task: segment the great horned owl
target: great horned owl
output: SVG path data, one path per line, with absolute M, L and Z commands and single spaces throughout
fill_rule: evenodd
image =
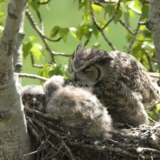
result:
M 93 92 L 99 99 L 104 106 L 108 107 L 108 110 L 112 117 L 114 122 L 118 122 L 127 123 L 131 125 L 136 126 L 147 122 L 148 117 L 146 112 L 144 108 L 150 106 L 155 100 L 160 99 L 156 91 L 152 85 L 150 79 L 147 74 L 143 66 L 132 56 L 128 54 L 117 51 L 107 52 L 102 50 L 94 49 L 84 49 L 83 45 L 79 45 L 73 55 L 71 62 L 71 72 L 73 79 L 76 84 L 84 86 L 88 86 L 92 88 Z
M 111 118 L 106 109 L 99 101 L 96 96 L 95 96 L 88 91 L 82 88 L 77 88 L 73 86 L 64 86 L 66 87 L 61 87 L 56 91 L 52 95 L 46 106 L 46 113 L 48 113 L 52 114 L 54 118 L 58 120 L 62 120 L 62 124 L 66 127 L 67 127 L 71 134 L 77 135 L 83 135 L 91 137 L 104 138 L 112 137 L 110 133 L 109 135 L 109 131 L 111 131 L 112 127 L 112 122 Z
M 45 104 L 45 97 L 44 92 L 42 86 L 38 85 L 30 85 L 23 87 L 21 93 L 23 105 L 30 108 L 43 112 L 44 112 Z

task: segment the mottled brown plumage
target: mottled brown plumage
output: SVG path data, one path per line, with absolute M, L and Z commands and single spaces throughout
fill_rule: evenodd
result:
M 144 123 L 147 123 L 148 117 L 144 107 L 148 107 L 157 100 L 159 99 L 159 97 L 149 78 L 143 66 L 132 56 L 128 54 L 117 51 L 107 52 L 102 50 L 94 49 L 84 49 L 82 45 L 79 45 L 77 49 L 74 53 L 71 62 L 71 73 L 74 80 L 76 84 L 83 86 L 88 86 L 92 88 L 93 92 L 100 100 L 103 105 L 107 107 L 109 112 L 113 118 L 113 121 L 118 122 L 127 123 L 134 126 L 137 126 Z

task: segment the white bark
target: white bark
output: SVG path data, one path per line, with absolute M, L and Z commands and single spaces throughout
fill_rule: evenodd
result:
M 155 52 L 158 65 L 158 66 L 160 72 L 160 0 L 150 0 L 150 6 L 149 17 L 147 25 L 148 29 L 150 29 L 152 33 L 153 37 L 154 44 L 155 46 Z
M 14 71 L 17 73 L 21 73 L 22 69 L 22 58 L 23 60 L 22 53 L 22 44 L 21 46 L 22 42 L 22 41 L 24 37 L 24 33 L 22 32 L 21 32 L 18 34 L 16 46 L 16 50 L 14 56 Z
M 22 69 L 22 58 L 23 60 L 22 53 L 22 41 L 24 37 L 24 26 L 25 12 L 23 12 L 22 15 L 22 19 L 18 35 L 17 34 L 16 49 L 14 56 L 14 60 L 13 58 L 14 62 L 13 60 L 14 64 L 13 62 L 15 72 L 20 73 L 21 73 Z
M 27 131 L 25 118 L 21 100 L 19 89 L 14 75 L 13 58 L 15 51 L 18 33 L 22 19 L 22 16 L 26 6 L 27 0 L 11 0 L 8 6 L 8 14 L 6 20 L 5 28 L 1 38 L 0 45 L 0 160 L 18 160 L 27 159 L 32 160 L 27 156 L 23 155 L 28 153 L 30 148 L 30 144 L 29 137 Z

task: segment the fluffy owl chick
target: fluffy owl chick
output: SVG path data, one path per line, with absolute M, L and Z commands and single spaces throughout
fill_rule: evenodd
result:
M 46 81 L 43 87 L 44 92 L 46 97 L 46 101 L 48 101 L 52 95 L 54 93 L 56 92 L 54 91 L 58 91 L 56 90 L 66 85 L 68 85 L 72 82 L 70 80 L 66 79 L 65 80 L 63 76 L 57 76 L 55 75 L 53 76 Z
M 76 88 L 72 86 L 68 86 L 61 88 L 56 91 L 48 103 L 46 108 L 46 112 L 52 114 L 55 119 L 59 119 L 63 121 L 61 122 L 67 127 L 71 134 L 78 135 L 83 135 L 91 137 L 107 138 L 111 136 L 109 132 L 112 128 L 112 122 L 111 118 L 106 109 L 93 94 L 86 90 L 81 88 Z
M 47 98 L 49 98 L 56 90 L 60 88 L 65 84 L 65 80 L 64 77 L 60 76 L 52 76 L 52 77 L 48 79 L 45 83 L 43 87 L 44 92 Z
M 84 49 L 81 44 L 74 53 L 72 58 L 71 65 L 71 72 L 74 82 L 79 85 L 84 86 L 88 86 L 92 88 L 94 94 L 98 97 L 100 101 L 104 106 L 108 107 L 109 114 L 113 117 L 113 121 L 117 122 L 128 123 L 134 126 L 138 126 L 139 125 L 147 122 L 148 117 L 144 107 L 148 107 L 157 100 L 159 100 L 159 96 L 154 88 L 148 75 L 143 66 L 132 56 L 128 54 L 117 51 L 107 52 L 103 50 L 93 49 L 92 48 L 88 49 Z
M 23 105 L 29 108 L 31 108 L 39 111 L 44 112 L 45 104 L 45 97 L 44 92 L 42 86 L 36 85 L 29 85 L 24 87 L 23 86 L 21 93 Z

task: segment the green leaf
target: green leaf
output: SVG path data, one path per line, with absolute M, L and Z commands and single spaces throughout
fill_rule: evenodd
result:
M 93 11 L 99 14 L 100 12 L 101 14 L 102 8 L 102 7 L 98 5 L 94 4 L 92 4 Z
M 76 39 L 78 39 L 77 34 L 77 28 L 73 27 L 70 27 L 69 30 L 72 36 Z
M 92 29 L 90 25 L 91 24 L 83 24 L 79 27 L 79 31 L 78 34 L 79 32 L 79 37 L 83 37 L 84 36 L 87 38 L 89 38 L 90 34 L 91 31 L 92 33 Z M 80 39 L 81 39 L 82 38 L 80 38 Z
M 155 117 L 155 115 L 153 111 L 150 111 L 149 114 L 149 118 L 150 116 L 153 120 Z
M 148 17 L 149 9 L 149 5 L 143 5 L 142 8 L 142 19 L 146 20 Z
M 141 44 L 139 43 L 135 43 L 133 46 L 132 51 L 133 55 L 137 58 L 136 59 L 140 61 L 142 56 L 142 53 L 144 53 L 144 51 L 141 47 Z M 142 50 L 143 50 L 143 51 L 142 52 Z
M 159 113 L 160 111 L 160 105 L 159 103 L 156 107 L 156 109 Z
M 116 23 L 119 21 L 122 16 L 122 12 L 119 8 L 118 13 L 115 18 L 114 21 Z
M 65 28 L 57 26 L 55 26 L 51 31 L 50 33 L 50 37 L 53 38 L 57 36 L 58 35 L 60 35 L 64 41 L 66 41 L 68 36 L 69 30 L 69 28 Z
M 134 0 L 133 2 L 132 0 L 129 6 L 130 9 L 137 14 L 141 14 L 141 2 L 138 0 Z
M 154 50 L 154 45 L 152 43 L 145 41 L 144 41 L 142 45 L 141 45 L 144 50 L 146 50 L 146 52 L 150 52 Z
M 107 4 L 104 9 L 105 9 L 105 15 L 107 15 L 108 14 L 110 18 L 114 13 L 115 11 L 115 6 L 112 4 Z
M 128 4 L 126 3 L 121 3 L 121 6 L 120 7 L 123 12 L 124 13 L 128 13 L 129 7 L 128 9 Z
M 63 40 L 66 41 L 68 36 L 69 29 L 67 28 L 60 28 L 59 31 L 59 33 Z
M 86 1 L 88 0 L 79 0 L 79 10 L 86 7 L 88 2 Z
M 53 64 L 53 67 L 51 71 L 50 69 L 49 75 L 50 77 L 54 75 L 63 75 L 62 69 L 62 65 L 60 64 Z
M 41 45 L 38 43 L 34 43 L 32 46 L 31 51 L 36 59 L 39 60 L 40 60 L 41 56 L 42 56 L 42 52 L 43 50 L 42 45 Z
M 27 43 L 22 45 L 24 46 L 22 47 L 24 59 L 30 54 L 32 46 L 32 43 L 30 42 Z
M 52 65 L 50 64 L 45 64 L 42 69 L 40 69 L 38 73 L 39 75 L 44 77 L 49 78 L 48 74 L 50 66 Z
M 29 5 L 33 7 L 32 8 L 36 11 L 38 10 L 40 5 L 39 4 L 39 0 L 29 0 Z
M 59 26 L 55 26 L 51 31 L 50 33 L 50 37 L 53 38 L 57 35 L 60 29 L 60 27 Z
M 54 75 L 61 75 L 65 77 L 68 77 L 67 72 L 67 70 L 66 65 L 62 65 L 58 63 L 53 63 L 55 64 L 45 64 L 41 70 L 39 71 L 39 75 L 40 75 L 44 77 L 48 78 Z
M 80 40 L 85 36 L 87 38 L 89 38 L 91 33 L 92 31 L 93 33 L 92 25 L 91 25 L 87 23 L 82 23 L 81 25 L 76 28 L 72 27 L 70 28 L 70 32 L 73 37 L 78 40 Z
M 33 36 L 29 36 L 29 40 L 32 41 L 33 41 L 37 38 L 36 37 L 32 35 Z

